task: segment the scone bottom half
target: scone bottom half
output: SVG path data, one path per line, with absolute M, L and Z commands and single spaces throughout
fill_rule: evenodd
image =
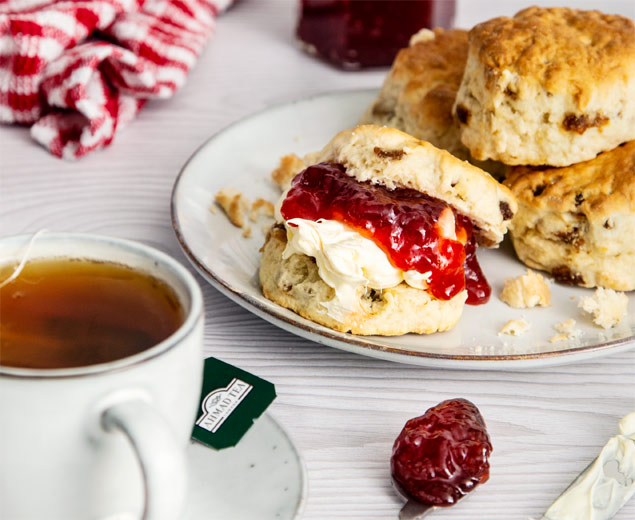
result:
M 518 257 L 528 266 L 549 272 L 557 282 L 569 285 L 610 288 L 619 291 L 635 291 L 635 141 L 631 141 L 588 161 L 563 168 L 538 167 L 515 167 L 510 169 L 506 183 L 518 199 L 519 209 L 511 225 L 510 234 Z
M 367 125 L 339 133 L 321 152 L 305 157 L 301 162 L 285 160 L 287 165 L 296 168 L 309 165 L 298 174 L 285 192 L 277 209 L 278 222 L 267 235 L 260 267 L 260 280 L 264 296 L 305 317 L 335 330 L 357 334 L 398 335 L 408 333 L 430 333 L 451 329 L 459 319 L 464 303 L 483 304 L 489 299 L 490 289 L 475 258 L 476 239 L 489 246 L 497 245 L 517 208 L 512 195 L 487 174 L 447 153 L 397 130 Z M 464 174 L 487 188 L 484 193 L 452 191 L 459 181 L 449 187 L 450 196 L 438 188 L 444 183 L 438 176 L 440 171 L 451 177 Z M 452 200 L 459 200 L 481 220 L 476 223 L 453 205 Z M 477 206 L 483 197 L 495 205 L 498 223 L 489 207 L 481 211 Z
M 334 299 L 334 290 L 321 279 L 314 258 L 301 254 L 295 254 L 287 258 L 282 257 L 287 244 L 286 230 L 281 224 L 275 224 L 268 233 L 263 247 L 259 275 L 263 294 L 270 300 L 314 322 L 340 332 L 362 335 L 377 335 L 392 336 L 410 333 L 427 334 L 449 330 L 457 323 L 461 315 L 467 292 L 463 291 L 449 301 L 433 299 L 427 292 L 402 283 L 395 287 L 379 291 L 371 289 L 361 294 L 359 300 L 361 311 L 349 315 L 342 321 L 333 318 L 322 308 L 322 303 Z

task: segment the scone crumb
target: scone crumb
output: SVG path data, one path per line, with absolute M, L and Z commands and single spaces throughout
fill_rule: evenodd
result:
M 252 236 L 252 232 L 250 227 L 248 226 L 246 227 L 245 227 L 243 232 L 242 235 L 245 238 L 249 238 Z
M 261 215 L 265 217 L 272 218 L 274 217 L 274 204 L 266 199 L 258 198 L 251 206 L 249 217 L 251 221 L 255 223 Z
M 580 330 L 575 328 L 576 321 L 573 319 L 569 319 L 556 324 L 552 327 L 559 333 L 551 338 L 550 341 L 552 343 L 563 341 L 577 337 L 581 332 Z
M 226 187 L 221 189 L 216 195 L 215 199 L 227 215 L 230 221 L 237 227 L 243 227 L 245 223 L 245 219 L 249 206 L 249 200 L 237 190 L 233 188 Z
M 274 169 L 271 175 L 273 182 L 283 191 L 288 188 L 294 176 L 305 168 L 303 161 L 295 154 L 289 154 L 282 157 L 278 167 Z
M 217 212 L 216 206 L 213 204 L 209 206 L 209 210 L 212 214 L 216 214 Z
M 566 320 L 553 326 L 556 331 L 569 336 L 573 336 L 579 334 L 579 330 L 575 328 L 576 323 L 575 319 L 570 319 Z
M 526 274 L 505 280 L 504 287 L 499 298 L 508 305 L 515 308 L 529 308 L 537 306 L 549 306 L 551 298 L 550 290 L 543 276 L 529 269 Z
M 435 39 L 435 33 L 429 29 L 423 28 L 416 33 L 412 35 L 409 41 L 409 46 L 412 46 L 418 43 L 423 42 L 429 41 Z
M 607 329 L 616 325 L 627 315 L 628 298 L 625 293 L 599 287 L 596 290 L 593 296 L 581 298 L 578 306 L 588 313 L 592 314 L 593 322 L 600 327 Z
M 523 318 L 510 320 L 500 329 L 498 335 L 506 335 L 519 336 L 525 333 L 530 327 L 530 323 Z

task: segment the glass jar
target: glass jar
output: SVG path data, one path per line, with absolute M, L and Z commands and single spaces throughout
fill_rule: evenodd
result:
M 297 31 L 297 37 L 307 51 L 342 68 L 349 69 L 390 65 L 399 49 L 407 46 L 411 36 L 422 28 L 444 27 L 449 28 L 452 24 L 455 11 L 455 0 L 300 0 L 300 10 Z

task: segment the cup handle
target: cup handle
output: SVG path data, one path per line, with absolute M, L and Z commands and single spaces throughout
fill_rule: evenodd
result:
M 178 444 L 169 425 L 161 415 L 146 401 L 136 399 L 116 403 L 104 411 L 101 418 L 102 427 L 107 431 L 119 430 L 127 436 L 136 454 L 143 473 L 145 492 L 145 502 L 142 520 L 174 520 L 180 517 L 186 496 L 187 482 L 186 459 L 183 447 Z

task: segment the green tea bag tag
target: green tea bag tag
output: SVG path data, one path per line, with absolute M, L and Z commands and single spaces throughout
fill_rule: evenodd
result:
M 245 371 L 210 356 L 205 360 L 201 398 L 198 415 L 191 438 L 219 450 L 236 445 L 252 425 L 254 420 L 260 416 L 276 397 L 275 388 L 273 384 Z

